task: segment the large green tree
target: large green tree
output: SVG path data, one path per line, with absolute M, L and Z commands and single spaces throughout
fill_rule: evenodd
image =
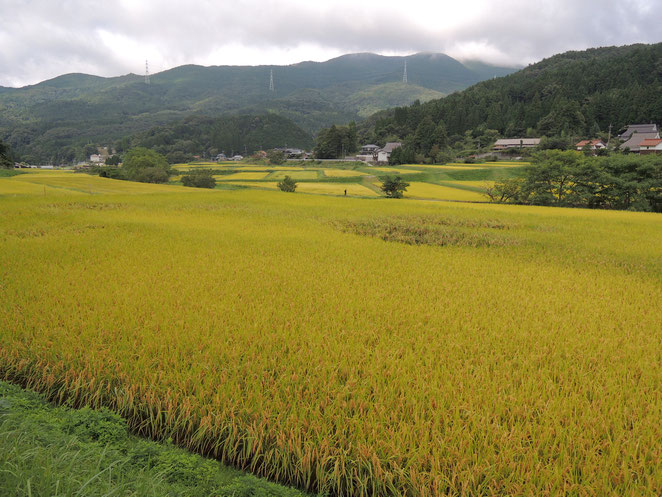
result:
M 316 145 L 314 151 L 316 158 L 323 159 L 336 159 L 341 158 L 345 155 L 355 153 L 358 149 L 358 142 L 356 126 L 354 121 L 347 126 L 333 126 L 322 130 L 318 133 Z
M 137 147 L 130 150 L 125 156 L 123 163 L 122 168 L 127 179 L 135 181 L 154 183 L 166 183 L 169 177 L 170 169 L 168 162 L 164 156 L 152 150 L 142 147 Z
M 9 154 L 9 147 L 0 140 L 0 168 L 8 169 L 13 167 L 14 162 L 10 159 Z

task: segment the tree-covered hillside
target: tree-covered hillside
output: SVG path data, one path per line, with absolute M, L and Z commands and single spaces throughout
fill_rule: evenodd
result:
M 377 115 L 362 127 L 363 138 L 371 142 L 383 142 L 394 138 L 403 139 L 414 134 L 420 123 L 428 117 L 436 124 L 443 123 L 449 136 L 462 135 L 468 131 L 494 130 L 504 137 L 537 136 L 581 136 L 592 137 L 601 132 L 607 132 L 611 124 L 614 133 L 630 123 L 662 122 L 662 44 L 591 49 L 580 52 L 569 52 L 549 58 L 508 76 L 479 83 L 461 92 L 423 104 L 397 108 Z
M 66 75 L 23 88 L 2 88 L 0 92 L 0 138 L 7 142 L 21 159 L 31 162 L 66 162 L 84 158 L 84 145 L 108 145 L 119 138 L 144 131 L 158 125 L 180 120 L 192 114 L 214 117 L 230 114 L 259 114 L 271 112 L 287 117 L 311 134 L 334 123 L 347 123 L 378 110 L 411 103 L 416 100 L 426 101 L 466 87 L 486 77 L 486 69 L 475 65 L 475 70 L 443 54 L 419 54 L 406 57 L 387 57 L 370 54 L 356 54 L 339 57 L 326 62 L 305 62 L 288 66 L 220 66 L 206 67 L 187 65 L 152 75 L 149 86 L 141 76 L 132 74 L 112 79 L 79 74 Z M 405 58 L 408 65 L 409 84 L 395 89 L 391 85 L 401 82 Z M 490 66 L 489 73 L 502 74 L 515 70 Z M 273 70 L 274 92 L 269 90 L 270 75 Z
M 210 158 L 222 152 L 227 155 L 251 153 L 257 150 L 286 146 L 307 149 L 313 148 L 313 137 L 286 118 L 273 114 L 265 115 L 245 115 L 216 118 L 193 116 L 183 120 L 155 127 L 131 138 L 126 138 L 120 142 L 124 148 L 135 147 L 145 147 L 166 155 L 171 163 L 186 160 L 191 156 L 202 153 Z

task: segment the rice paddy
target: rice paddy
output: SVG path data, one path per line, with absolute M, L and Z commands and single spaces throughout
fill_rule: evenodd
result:
M 472 201 L 485 202 L 486 197 L 480 193 L 475 191 L 436 184 L 420 182 L 411 182 L 404 195 L 407 198 L 445 200 L 460 201 Z
M 239 172 L 228 175 L 217 175 L 214 177 L 218 180 L 260 180 L 265 178 L 270 173 L 266 172 Z
M 37 186 L 38 190 L 0 196 L 0 377 L 37 389 L 56 401 L 74 405 L 107 406 L 124 417 L 137 433 L 177 444 L 263 476 L 311 491 L 345 496 L 546 495 L 659 496 L 662 492 L 662 279 L 662 219 L 656 214 L 467 203 L 337 197 L 333 187 L 364 188 L 360 182 L 300 182 L 297 189 L 311 188 L 327 195 L 302 195 L 255 189 L 215 190 L 140 184 L 65 173 L 42 173 L 0 179 L 0 192 Z M 481 193 L 414 181 L 405 195 L 465 195 Z M 228 184 L 275 188 L 275 181 L 232 181 Z
M 281 180 L 288 176 L 295 180 L 311 180 L 318 179 L 320 175 L 317 170 L 299 170 L 293 169 L 291 170 L 282 170 L 271 173 L 268 177 L 269 180 Z
M 310 182 L 303 182 L 297 185 L 297 192 L 330 195 L 344 195 L 346 190 L 348 196 L 368 196 L 373 197 L 377 196 L 374 191 L 358 183 L 332 183 Z
M 354 170 L 342 169 L 324 169 L 323 171 L 325 176 L 333 178 L 342 177 L 358 177 L 366 175 L 367 173 L 359 171 Z

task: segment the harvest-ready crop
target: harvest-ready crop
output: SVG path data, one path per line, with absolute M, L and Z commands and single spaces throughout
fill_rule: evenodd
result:
M 0 195 L 0 377 L 37 389 L 60 403 L 109 407 L 126 418 L 138 433 L 176 443 L 271 478 L 310 490 L 348 496 L 537 495 L 653 496 L 662 494 L 662 217 L 653 214 L 477 204 L 316 196 L 263 190 L 203 191 L 173 186 L 138 185 L 145 193 L 134 194 L 135 184 L 94 177 L 95 183 L 76 183 L 84 176 L 72 175 L 67 194 L 67 178 L 44 179 L 34 195 Z M 85 193 L 88 188 L 115 192 L 102 195 Z

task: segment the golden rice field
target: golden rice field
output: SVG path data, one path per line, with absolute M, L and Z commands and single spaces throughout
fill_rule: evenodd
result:
M 244 181 L 245 182 L 239 181 L 228 182 L 228 184 L 232 185 L 248 187 L 263 189 L 277 189 L 278 182 L 274 181 L 261 181 L 257 182 L 257 181 L 252 182 Z
M 318 178 L 318 170 L 289 169 L 291 170 L 282 170 L 271 173 L 268 177 L 269 180 L 281 180 L 288 176 L 295 180 L 310 180 Z
M 462 201 L 470 201 L 485 202 L 486 198 L 483 194 L 474 191 L 435 184 L 422 182 L 411 182 L 407 190 L 404 194 L 405 198 L 426 199 Z M 456 182 L 459 183 L 467 183 L 465 182 Z
M 115 193 L 132 194 L 138 194 L 172 192 L 189 192 L 190 189 L 172 185 L 150 185 L 141 183 L 112 180 L 86 174 L 79 174 L 64 170 L 66 171 L 45 171 L 33 172 L 5 178 L 0 178 L 0 195 L 42 194 L 46 196 L 57 194 L 65 195 L 80 194 L 111 194 Z
M 404 168 L 384 167 L 370 167 L 369 170 L 392 174 L 409 174 L 421 172 L 421 170 L 409 169 Z
M 0 196 L 0 377 L 41 390 L 54 400 L 75 405 L 106 406 L 122 414 L 139 434 L 173 442 L 267 477 L 315 492 L 346 496 L 557 496 L 660 496 L 662 486 L 662 217 L 655 214 L 481 204 L 335 197 L 250 189 L 213 191 L 138 184 L 88 177 L 103 194 L 85 193 L 76 174 L 30 180 L 26 177 L 0 178 L 0 192 L 14 185 L 39 185 L 39 192 Z
M 519 167 L 526 166 L 530 165 L 530 162 L 522 161 L 500 161 L 496 162 L 473 163 L 475 164 L 467 163 L 448 163 L 447 166 L 456 167 L 456 166 L 471 167 Z
M 335 178 L 340 177 L 357 177 L 366 175 L 367 173 L 359 171 L 354 170 L 342 169 L 323 169 L 324 175 L 327 177 Z
M 297 185 L 296 192 L 307 193 L 331 195 L 344 195 L 346 189 L 347 195 L 356 196 L 369 196 L 374 197 L 378 195 L 375 192 L 369 188 L 358 183 L 334 183 L 312 182 L 304 182 Z
M 225 175 L 219 175 L 213 176 L 218 180 L 260 180 L 265 178 L 269 173 L 265 172 L 238 172 L 233 174 Z

